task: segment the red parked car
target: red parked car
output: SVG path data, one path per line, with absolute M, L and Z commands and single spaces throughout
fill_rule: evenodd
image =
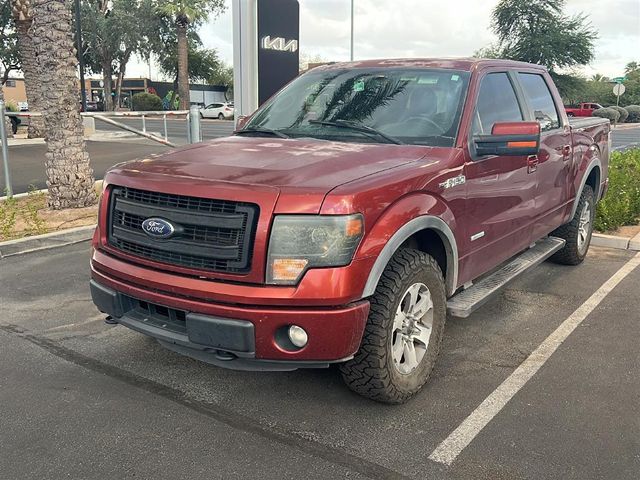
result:
M 512 278 L 549 257 L 560 263 L 575 265 L 583 261 L 589 248 L 596 203 L 606 192 L 610 126 L 606 119 L 585 119 L 575 126 L 569 123 L 557 91 L 545 69 L 536 65 L 500 60 L 381 60 L 323 66 L 300 76 L 264 105 L 230 137 L 181 148 L 157 158 L 119 164 L 106 174 L 91 262 L 91 292 L 96 306 L 123 325 L 153 337 L 169 349 L 217 365 L 238 369 L 281 370 L 322 367 L 339 362 L 344 379 L 352 390 L 381 402 L 405 402 L 424 385 L 438 356 L 447 314 L 467 316 Z
M 603 108 L 600 104 L 594 103 L 582 103 L 577 107 L 565 106 L 565 111 L 569 117 L 590 117 L 593 115 L 593 111 L 599 109 Z

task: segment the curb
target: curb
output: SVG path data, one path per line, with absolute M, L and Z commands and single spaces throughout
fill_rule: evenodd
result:
M 53 232 L 41 235 L 0 242 L 0 259 L 11 256 L 59 247 L 77 243 L 91 239 L 95 230 L 96 225 L 79 227 L 58 232 Z
M 48 189 L 39 189 L 41 190 L 36 190 L 31 192 L 27 192 L 15 194 L 11 197 L 14 199 L 18 199 L 25 198 L 32 194 L 36 194 L 43 193 L 47 194 L 48 193 Z M 95 181 L 95 187 L 98 188 L 102 188 L 102 184 L 103 180 L 99 179 Z M 6 196 L 0 196 L 0 202 L 2 201 L 6 201 L 8 197 Z
M 591 244 L 594 246 L 617 249 L 640 251 L 640 234 L 637 235 L 632 239 L 624 237 L 593 233 Z

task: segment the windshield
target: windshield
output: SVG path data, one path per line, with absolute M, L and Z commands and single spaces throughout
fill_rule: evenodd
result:
M 297 78 L 257 112 L 245 127 L 246 133 L 264 134 L 267 129 L 292 137 L 309 137 L 350 142 L 401 143 L 449 147 L 454 145 L 469 77 L 469 72 L 431 69 L 359 69 L 333 69 L 307 73 Z

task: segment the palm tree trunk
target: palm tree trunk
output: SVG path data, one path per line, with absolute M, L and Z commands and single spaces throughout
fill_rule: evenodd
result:
M 47 151 L 45 155 L 45 167 L 49 192 L 48 199 L 49 207 L 55 209 L 83 207 L 95 203 L 96 197 L 93 174 L 83 135 L 83 126 L 79 110 L 79 87 L 76 74 L 77 64 L 72 34 L 71 7 L 69 0 L 34 0 L 34 20 L 32 30 L 34 49 L 34 62 L 39 62 L 43 89 L 47 88 L 47 94 L 42 96 Z
M 188 20 L 183 16 L 179 16 L 176 22 L 177 34 L 178 72 L 178 83 L 179 105 L 179 110 L 188 110 L 190 106 L 189 85 L 188 60 L 188 51 L 187 32 Z
M 33 38 L 30 32 L 30 21 L 28 26 L 19 24 L 17 31 L 19 33 L 17 38 L 22 70 L 24 75 L 26 95 L 30 112 L 42 112 L 42 93 L 40 89 L 42 85 L 39 79 L 39 75 L 38 66 L 34 60 Z M 28 133 L 28 138 L 39 138 L 44 137 L 44 119 L 41 117 L 32 117 L 29 120 Z
M 42 112 L 42 102 L 41 98 L 44 93 L 40 90 L 42 86 L 39 77 L 38 65 L 34 60 L 33 40 L 31 30 L 33 22 L 33 14 L 31 0 L 11 0 L 12 14 L 16 28 L 18 49 L 24 78 L 27 101 L 31 112 Z M 31 117 L 28 129 L 28 138 L 38 138 L 44 136 L 44 121 L 42 117 Z

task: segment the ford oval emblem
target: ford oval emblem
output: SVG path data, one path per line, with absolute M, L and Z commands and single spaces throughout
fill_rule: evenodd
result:
M 159 218 L 154 217 L 145 219 L 142 223 L 142 230 L 149 236 L 154 238 L 165 239 L 170 237 L 174 234 L 175 230 L 175 226 L 166 220 Z

